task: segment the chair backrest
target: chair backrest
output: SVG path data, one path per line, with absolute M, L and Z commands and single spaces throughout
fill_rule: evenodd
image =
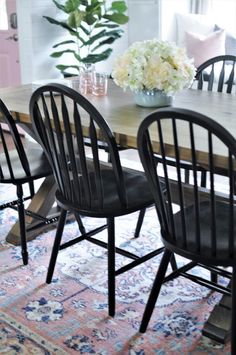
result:
M 2 144 L 2 148 L 0 162 L 0 181 L 2 181 L 6 178 L 9 179 L 9 177 L 14 181 L 14 170 L 12 164 L 12 155 L 14 155 L 14 161 L 18 157 L 19 164 L 27 176 L 30 176 L 30 169 L 28 161 L 21 138 L 19 133 L 15 122 L 9 111 L 1 99 L 0 100 L 0 114 L 1 118 L 0 127 L 0 139 Z M 3 124 L 7 125 L 4 128 Z
M 235 73 L 235 68 L 236 56 L 230 55 L 222 55 L 210 59 L 205 62 L 198 67 L 196 75 L 196 80 L 193 87 L 197 85 L 197 89 L 204 90 L 222 92 L 230 93 L 235 92 L 235 86 L 236 82 Z
M 102 171 L 104 167 L 101 163 L 99 148 L 99 144 L 102 140 L 107 146 L 107 150 L 110 155 L 111 163 L 108 167 L 111 171 L 117 194 L 121 204 L 125 207 L 127 203 L 126 193 L 123 174 L 116 144 L 114 136 L 106 121 L 96 109 L 86 98 L 75 91 L 69 88 L 59 84 L 50 84 L 37 89 L 33 94 L 30 101 L 30 112 L 32 119 L 35 132 L 50 162 L 60 193 L 68 204 L 79 206 L 87 211 L 95 205 L 97 209 L 102 209 L 104 202 L 104 184 Z M 91 146 L 89 153 L 87 148 L 88 138 Z
M 228 257 L 231 261 L 236 257 L 236 231 L 234 219 L 236 200 L 234 193 L 234 189 L 236 178 L 236 140 L 230 133 L 212 119 L 193 111 L 177 108 L 166 108 L 157 110 L 144 119 L 140 126 L 138 133 L 138 147 L 141 160 L 154 197 L 161 224 L 163 243 L 169 246 L 175 246 L 177 250 L 182 250 L 187 255 L 197 255 L 212 262 L 217 258 L 223 264 Z M 228 231 L 225 255 L 222 255 L 222 261 L 218 258 L 218 241 L 223 228 L 219 227 L 220 217 L 220 208 L 226 209 L 226 216 L 224 228 Z M 192 163 L 193 177 L 191 184 L 184 183 L 184 177 L 181 173 L 181 165 L 179 161 L 184 158 Z M 203 165 L 209 172 L 209 181 L 206 189 L 201 187 L 197 169 L 198 165 Z M 228 176 L 219 178 L 215 173 L 221 164 L 228 172 Z M 167 156 L 173 157 L 176 162 L 176 167 L 167 167 Z M 155 154 L 160 155 L 162 159 L 156 170 Z M 206 229 L 202 222 L 205 217 L 207 218 L 204 223 L 209 224 L 209 235 L 206 237 Z M 173 176 L 177 176 L 177 180 L 172 180 Z M 203 214 L 208 210 L 208 216 Z M 175 202 L 179 207 L 175 207 Z

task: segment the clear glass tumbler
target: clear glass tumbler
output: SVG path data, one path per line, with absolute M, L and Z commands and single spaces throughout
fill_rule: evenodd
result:
M 92 93 L 92 87 L 94 68 L 95 70 L 94 65 L 90 64 L 85 64 L 83 68 L 81 68 L 80 75 L 79 74 L 80 79 L 79 84 L 79 92 L 84 95 Z
M 79 91 L 80 87 L 80 77 L 78 76 L 73 78 L 72 78 L 71 82 L 71 86 L 75 91 Z

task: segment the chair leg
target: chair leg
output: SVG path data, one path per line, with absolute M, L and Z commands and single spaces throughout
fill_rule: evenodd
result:
M 235 305 L 236 299 L 236 267 L 233 267 L 232 276 L 232 282 L 231 280 L 232 287 L 231 285 L 232 293 L 231 297 L 232 299 L 232 303 L 231 308 L 232 306 L 231 313 L 231 354 L 236 354 L 236 309 Z
M 30 183 L 29 181 L 29 187 L 31 199 L 35 194 L 34 182 L 32 180 Z
M 24 266 L 25 265 L 29 264 L 28 263 L 27 240 L 26 239 L 25 217 L 25 212 L 23 194 L 23 190 L 22 185 L 17 185 L 17 191 L 18 203 L 17 201 L 18 208 L 18 212 L 20 229 L 21 247 L 21 252 Z
M 170 260 L 171 266 L 173 271 L 177 270 L 178 268 L 176 261 L 175 255 L 173 252 Z
M 143 221 L 145 215 L 146 209 L 144 208 L 145 209 L 141 209 L 139 213 L 138 220 L 137 222 L 135 231 L 134 236 L 136 238 L 140 237 L 139 236 Z
M 172 254 L 172 252 L 166 249 L 162 257 L 162 259 L 155 279 L 153 285 L 146 307 L 144 312 L 139 331 L 143 334 L 146 330 L 153 311 L 164 279 L 168 265 L 170 261 Z
M 114 316 L 115 314 L 115 225 L 114 218 L 109 218 L 107 219 L 108 231 L 108 310 L 109 316 Z
M 53 247 L 52 251 L 49 265 L 46 279 L 46 283 L 51 283 L 57 258 L 58 253 L 60 249 L 60 245 L 63 232 L 66 219 L 67 211 L 62 209 L 61 212 L 59 219 L 56 233 Z
M 218 281 L 218 277 L 217 273 L 213 272 L 210 273 L 211 281 L 212 282 L 217 283 Z
M 86 232 L 86 230 L 81 219 L 80 215 L 78 213 L 74 213 L 75 217 L 79 227 L 79 229 L 81 233 L 81 234 L 85 234 Z

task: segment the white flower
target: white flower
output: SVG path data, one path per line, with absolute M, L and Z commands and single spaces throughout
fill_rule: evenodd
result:
M 174 43 L 172 43 L 154 39 L 141 42 L 136 42 L 129 47 L 121 57 L 117 58 L 113 70 L 112 75 L 116 84 L 124 89 L 130 88 L 131 91 L 148 90 L 161 90 L 168 94 L 172 94 L 190 86 L 194 78 L 196 70 L 192 62 L 187 56 L 185 49 L 177 47 Z

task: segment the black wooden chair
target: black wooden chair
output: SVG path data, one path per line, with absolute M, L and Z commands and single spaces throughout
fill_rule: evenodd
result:
M 215 57 L 208 60 L 198 67 L 197 71 L 194 84 L 198 90 L 204 90 L 209 91 L 222 92 L 230 94 L 236 94 L 235 86 L 236 82 L 236 74 L 235 70 L 236 56 L 230 55 L 223 55 Z M 225 174 L 224 169 L 218 168 L 218 174 Z M 206 182 L 207 176 L 203 176 Z M 235 186 L 235 192 L 236 190 L 236 184 Z
M 2 100 L 0 100 L 0 113 L 2 122 L 0 124 L 0 139 L 2 147 L 2 152 L 0 155 L 0 184 L 12 184 L 16 186 L 16 191 L 17 199 L 13 201 L 7 202 L 0 205 L 0 210 L 2 210 L 9 207 L 18 210 L 22 255 L 24 265 L 28 264 L 28 258 L 25 221 L 25 213 L 40 220 L 40 224 L 48 224 L 53 221 L 43 217 L 32 213 L 24 209 L 24 201 L 30 199 L 34 196 L 34 181 L 52 174 L 52 170 L 42 149 L 39 145 L 35 143 L 29 148 L 24 148 L 21 138 L 14 120 Z M 29 185 L 29 194 L 24 197 L 23 187 L 24 183 Z M 7 124 L 8 130 L 2 125 Z
M 115 217 L 127 214 L 149 206 L 154 203 L 152 195 L 149 189 L 144 173 L 130 169 L 122 168 L 115 139 L 108 125 L 101 115 L 89 101 L 77 92 L 67 87 L 57 84 L 50 84 L 36 90 L 33 94 L 30 101 L 30 112 L 35 132 L 51 164 L 58 187 L 56 194 L 56 201 L 62 210 L 57 229 L 46 281 L 47 283 L 51 282 L 57 257 L 58 251 L 85 239 L 106 248 L 108 252 L 108 292 L 109 316 L 115 316 L 115 276 L 136 266 L 161 252 L 163 248 L 156 250 L 143 257 L 139 257 L 115 246 L 115 226 L 114 221 Z M 69 242 L 61 244 L 61 240 L 67 211 L 72 212 L 77 220 L 79 215 L 100 218 L 106 218 L 107 223 L 93 231 L 81 233 L 82 235 Z M 111 163 L 103 162 L 99 159 L 99 148 L 97 144 L 102 141 L 108 146 Z M 118 270 L 115 270 L 115 251 L 134 260 Z M 106 243 L 92 236 L 105 228 L 108 228 L 108 242 Z M 91 145 L 90 159 L 86 155 L 87 137 Z
M 177 108 L 167 108 L 152 113 L 141 123 L 138 134 L 138 147 L 141 160 L 151 189 L 153 194 L 161 226 L 161 235 L 165 250 L 145 310 L 139 332 L 145 332 L 151 316 L 163 282 L 167 281 L 177 276 L 181 275 L 210 288 L 228 295 L 231 294 L 232 300 L 232 328 L 231 332 L 232 354 L 236 353 L 236 240 L 236 198 L 233 187 L 236 177 L 236 139 L 220 125 L 211 119 L 196 112 Z M 190 269 L 198 265 L 205 267 L 211 271 L 232 279 L 231 290 L 202 277 L 191 274 Z M 193 185 L 188 185 L 184 183 L 180 173 L 180 165 L 181 155 L 188 152 L 191 160 L 194 180 Z M 202 163 L 202 158 L 208 167 L 210 179 L 210 189 L 202 188 L 197 177 L 197 165 Z M 192 261 L 165 277 L 170 259 L 173 253 L 184 257 Z M 176 161 L 177 181 L 172 182 L 168 174 L 166 159 L 169 151 Z M 215 180 L 215 167 L 222 164 L 227 170 L 227 176 L 220 187 Z M 164 181 L 160 178 L 156 169 L 154 156 L 157 152 L 162 156 L 162 165 L 164 172 Z M 161 144 L 154 146 L 152 139 L 153 135 Z M 232 273 L 220 267 L 232 267 Z M 172 203 L 177 203 L 180 207 L 175 209 Z M 187 144 L 189 150 L 183 148 Z M 168 126 L 168 135 L 165 133 Z M 221 158 L 223 152 L 225 159 Z
M 193 84 L 193 88 L 200 90 L 223 92 L 235 94 L 235 68 L 236 56 L 228 55 L 223 55 L 212 58 L 200 65 L 197 70 L 195 80 Z M 181 168 L 184 173 L 185 178 L 185 182 L 190 183 L 190 173 L 192 173 L 192 165 L 182 159 L 181 164 Z M 206 188 L 207 180 L 207 173 L 204 167 L 198 166 L 197 170 L 200 175 L 201 179 L 201 186 Z M 145 214 L 145 210 L 141 210 L 139 215 L 135 235 L 138 236 L 142 225 Z M 168 158 L 168 166 L 175 167 L 175 160 Z M 218 168 L 218 174 L 225 174 L 224 169 Z M 156 156 L 155 158 L 157 164 L 161 161 L 160 157 Z M 235 190 L 236 192 L 236 185 Z
M 195 79 L 194 88 L 197 83 L 197 89 L 202 90 L 222 92 L 229 93 L 235 93 L 235 70 L 236 56 L 230 55 L 220 55 L 222 56 L 217 56 L 210 59 L 205 62 L 198 67 Z

